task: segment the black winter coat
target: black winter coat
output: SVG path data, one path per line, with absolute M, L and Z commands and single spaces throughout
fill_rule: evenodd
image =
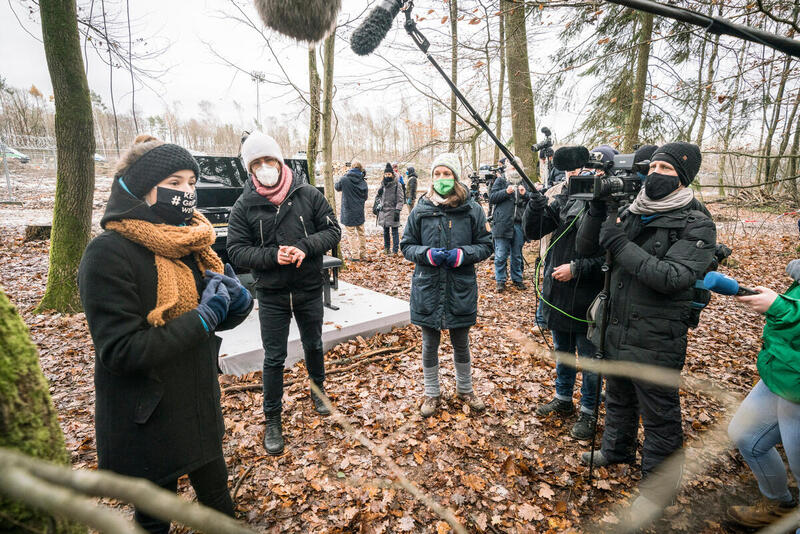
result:
M 330 205 L 318 189 L 295 178 L 287 197 L 279 207 L 257 193 L 252 181 L 248 180 L 241 195 L 232 208 L 228 226 L 227 249 L 230 260 L 234 265 L 252 270 L 257 288 L 270 292 L 316 291 L 323 285 L 321 272 L 323 255 L 328 251 L 335 248 L 341 237 L 341 229 Z M 299 269 L 294 264 L 279 266 L 277 256 L 280 245 L 296 246 L 307 254 Z
M 383 227 L 400 227 L 399 215 L 405 203 L 405 197 L 404 188 L 396 178 L 387 184 L 382 184 L 377 194 L 382 197 L 382 205 L 381 210 L 378 215 L 377 225 Z
M 576 237 L 581 218 L 575 221 L 576 217 L 583 217 L 582 211 L 588 210 L 587 202 L 571 199 L 565 192 L 555 196 L 543 210 L 538 210 L 530 204 L 524 212 L 523 227 L 526 238 L 532 240 L 538 240 L 548 234 L 552 234 L 551 245 L 545 258 L 542 289 L 543 303 L 543 314 L 549 329 L 554 330 L 585 333 L 588 326 L 586 322 L 574 320 L 555 309 L 557 308 L 577 318 L 586 320 L 586 313 L 591 303 L 603 287 L 603 278 L 601 268 L 604 261 L 602 254 L 598 251 L 594 257 L 584 258 L 576 252 Z M 555 267 L 569 263 L 574 277 L 565 283 L 557 280 L 552 277 Z
M 161 485 L 222 456 L 223 419 L 221 414 L 217 364 L 220 338 L 206 331 L 198 313 L 192 310 L 170 321 L 161 328 L 147 324 L 146 316 L 157 304 L 157 273 L 153 253 L 113 231 L 107 230 L 89 242 L 79 267 L 78 280 L 82 302 L 95 348 L 95 419 L 98 467 L 126 475 L 145 478 Z M 142 219 L 153 222 L 152 213 L 143 203 L 126 193 L 115 181 L 102 223 L 121 219 Z M 192 269 L 200 295 L 205 283 L 192 255 L 181 260 Z M 216 330 L 232 329 L 246 318 L 249 308 L 244 314 L 227 318 Z
M 638 215 L 628 212 L 622 213 L 622 224 L 630 241 L 612 261 L 611 295 L 608 317 L 597 317 L 599 326 L 607 319 L 606 354 L 613 359 L 632 361 L 680 369 L 685 361 L 687 338 L 695 281 L 702 276 L 714 257 L 716 238 L 716 227 L 711 219 L 691 204 L 683 208 L 662 214 L 647 223 Z M 587 254 L 596 253 L 603 216 L 587 215 L 579 228 L 577 247 L 579 253 Z M 599 343 L 599 328 L 595 328 L 592 342 Z
M 461 328 L 475 324 L 477 316 L 478 289 L 474 265 L 490 256 L 492 252 L 492 243 L 483 209 L 471 199 L 456 207 L 436 206 L 424 195 L 409 215 L 400 245 L 404 257 L 416 264 L 412 279 L 410 303 L 411 322 L 416 325 L 439 329 Z M 426 254 L 429 249 L 440 247 L 448 249 L 461 248 L 464 253 L 463 264 L 454 269 L 433 266 L 428 261 Z
M 416 202 L 417 189 L 418 183 L 418 176 L 415 174 L 410 174 L 408 178 L 407 185 L 407 193 L 406 197 L 410 200 L 412 205 Z
M 513 239 L 514 235 L 514 224 L 521 224 L 524 211 L 532 193 L 528 191 L 523 195 L 519 195 L 518 186 L 514 185 L 514 192 L 510 194 L 505 191 L 510 184 L 505 177 L 499 177 L 494 182 L 490 191 L 489 202 L 495 205 L 492 217 L 492 234 L 494 238 L 500 238 Z
M 361 172 L 357 169 L 351 169 L 336 182 L 334 186 L 336 191 L 342 192 L 341 203 L 341 224 L 345 226 L 359 226 L 365 223 L 365 214 L 364 209 L 368 194 L 368 186 Z

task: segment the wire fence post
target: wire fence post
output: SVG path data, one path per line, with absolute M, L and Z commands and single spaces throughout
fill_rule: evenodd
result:
M 5 177 L 7 188 L 8 199 L 5 203 L 17 203 L 14 197 L 7 161 L 8 157 L 7 148 L 8 148 L 3 138 L 0 138 L 0 152 L 2 152 L 3 164 L 3 170 Z

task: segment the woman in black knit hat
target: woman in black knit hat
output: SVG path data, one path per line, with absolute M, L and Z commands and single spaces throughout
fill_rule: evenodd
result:
M 105 231 L 90 242 L 82 259 L 78 276 L 82 302 L 95 348 L 95 418 L 98 467 L 129 476 L 145 478 L 174 493 L 178 478 L 187 473 L 201 503 L 232 516 L 234 510 L 227 483 L 227 470 L 222 451 L 223 422 L 217 373 L 217 358 L 221 340 L 214 332 L 235 327 L 244 320 L 252 308 L 252 297 L 237 279 L 229 265 L 225 267 L 211 247 L 215 240 L 214 228 L 195 208 L 195 185 L 200 169 L 186 149 L 144 135 L 121 157 L 101 225 Z M 171 524 L 136 510 L 135 519 L 149 533 L 168 533 Z
M 686 358 L 687 331 L 692 321 L 695 282 L 705 273 L 714 256 L 717 231 L 712 220 L 697 208 L 690 185 L 700 169 L 701 153 L 697 145 L 681 142 L 664 144 L 653 153 L 648 175 L 635 201 L 616 218 L 606 217 L 606 203 L 593 201 L 579 228 L 576 243 L 577 253 L 588 256 L 602 249 L 612 252 L 611 289 L 607 317 L 594 317 L 597 323 L 606 323 L 605 355 L 608 359 L 661 366 L 680 371 Z M 669 503 L 680 485 L 682 460 L 682 420 L 678 388 L 661 386 L 647 381 L 607 375 L 605 428 L 601 450 L 594 454 L 594 465 L 634 462 L 640 415 L 644 429 L 640 494 L 633 504 L 632 517 L 655 518 Z M 600 329 L 595 327 L 588 336 L 599 347 Z M 673 456 L 675 460 L 656 472 L 666 459 Z M 588 463 L 590 454 L 586 451 L 581 458 Z
M 382 184 L 377 194 L 382 200 L 381 208 L 378 214 L 377 225 L 383 227 L 384 237 L 384 254 L 389 254 L 391 249 L 391 254 L 397 254 L 399 249 L 399 237 L 400 215 L 403 206 L 405 202 L 405 195 L 403 187 L 398 180 L 391 163 L 387 163 L 385 169 Z

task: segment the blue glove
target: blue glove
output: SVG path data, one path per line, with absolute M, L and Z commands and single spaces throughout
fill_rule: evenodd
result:
M 219 278 L 226 287 L 230 296 L 230 301 L 229 312 L 236 315 L 246 311 L 249 307 L 252 300 L 252 296 L 248 290 L 242 285 L 235 273 L 234 269 L 230 264 L 226 264 L 224 270 L 225 275 L 208 270 L 205 273 L 208 278 Z
M 463 264 L 464 254 L 463 249 L 457 248 L 456 249 L 445 250 L 446 258 L 445 263 L 447 267 L 452 268 L 456 268 Z
M 230 303 L 230 296 L 225 285 L 219 277 L 214 277 L 208 282 L 200 300 L 200 304 L 195 308 L 202 320 L 204 326 L 208 332 L 212 332 L 216 330 L 217 326 L 225 320 L 227 316 Z
M 428 260 L 430 264 L 437 267 L 442 265 L 446 260 L 446 250 L 443 248 L 430 248 L 426 254 Z

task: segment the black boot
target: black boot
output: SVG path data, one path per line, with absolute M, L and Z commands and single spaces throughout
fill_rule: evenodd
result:
M 326 416 L 330 415 L 331 411 L 325 404 L 321 398 L 311 389 L 311 398 L 313 402 L 316 412 L 322 416 Z M 325 395 L 325 391 L 323 385 L 319 383 L 314 382 L 319 389 L 322 395 Z
M 266 424 L 265 428 L 264 443 L 265 448 L 268 454 L 275 456 L 281 455 L 284 450 L 284 440 L 282 434 L 281 412 L 277 412 L 278 413 L 265 414 Z
M 578 419 L 571 429 L 570 434 L 573 438 L 580 440 L 587 440 L 591 438 L 595 428 L 595 418 L 592 414 L 581 411 Z

